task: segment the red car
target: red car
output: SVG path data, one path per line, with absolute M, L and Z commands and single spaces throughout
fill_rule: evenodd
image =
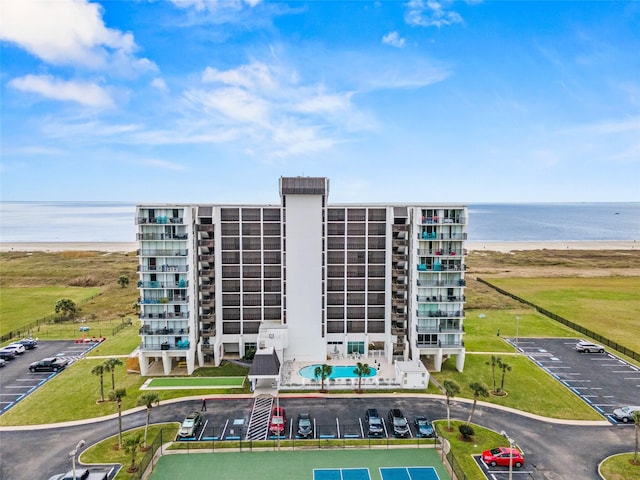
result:
M 286 416 L 285 409 L 281 407 L 274 407 L 272 411 L 271 422 L 270 420 L 269 430 L 272 435 L 277 435 L 279 436 L 284 434 L 286 421 Z
M 509 466 L 510 462 L 514 466 L 518 468 L 522 467 L 524 464 L 524 459 L 522 454 L 517 448 L 500 447 L 485 451 L 482 453 L 482 459 L 484 463 L 492 467 L 499 466 Z

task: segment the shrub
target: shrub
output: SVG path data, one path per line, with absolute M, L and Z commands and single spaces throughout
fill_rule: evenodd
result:
M 465 440 L 470 438 L 473 437 L 474 433 L 474 429 L 470 426 L 465 424 L 461 424 L 459 427 L 459 431 L 462 436 Z

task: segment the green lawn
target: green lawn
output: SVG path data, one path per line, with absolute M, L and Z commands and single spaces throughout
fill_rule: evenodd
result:
M 455 421 L 451 421 L 452 432 L 446 430 L 447 425 L 446 420 L 434 422 L 440 437 L 446 438 L 450 443 L 452 452 L 455 458 L 456 463 L 460 465 L 465 474 L 467 480 L 486 480 L 486 478 L 476 463 L 472 456 L 479 454 L 486 450 L 505 443 L 504 437 L 496 432 L 487 429 L 472 423 L 471 425 L 474 430 L 474 435 L 471 441 L 466 442 L 459 439 L 460 435 L 457 427 L 467 422 Z
M 100 403 L 100 382 L 98 376 L 91 374 L 91 369 L 96 365 L 103 363 L 104 359 L 93 359 L 89 358 L 76 362 L 0 416 L 0 426 L 45 424 L 90 418 L 117 413 L 117 405 L 108 401 Z M 135 407 L 137 399 L 144 391 L 139 389 L 146 379 L 138 374 L 126 373 L 124 365 L 116 368 L 115 380 L 116 388 L 126 388 L 127 396 L 123 398 L 122 405 L 123 411 Z M 159 393 L 161 400 L 190 396 L 202 396 L 203 389 L 164 390 Z M 250 389 L 246 386 L 241 389 L 212 388 L 210 392 L 223 393 L 245 393 Z M 111 388 L 111 376 L 108 372 L 104 377 L 104 393 L 106 399 Z M 54 409 L 49 408 L 51 404 L 59 406 Z
M 559 315 L 564 318 L 596 332 L 635 351 L 640 352 L 640 282 L 639 277 L 620 277 L 592 278 L 572 277 L 570 278 L 487 278 L 490 282 L 503 289 Z
M 134 477 L 138 472 L 133 475 L 126 472 L 127 468 L 131 462 L 131 456 L 122 449 L 117 449 L 118 441 L 118 434 L 105 439 L 98 443 L 90 446 L 84 450 L 78 458 L 79 461 L 86 464 L 108 464 L 119 463 L 123 466 L 116 475 L 115 480 L 128 480 Z M 161 441 L 158 437 L 162 431 L 162 440 L 173 439 L 176 435 L 180 424 L 153 424 L 153 409 L 151 415 L 151 422 L 147 434 L 147 445 L 151 445 L 155 442 Z M 130 435 L 135 435 L 140 432 L 144 437 L 144 427 L 123 431 L 123 441 Z M 141 460 L 145 452 L 139 451 L 136 461 L 137 465 Z M 147 454 L 151 454 L 150 450 Z
M 606 480 L 637 480 L 640 476 L 640 463 L 636 465 L 631 463 L 634 458 L 634 453 L 624 453 L 607 458 L 601 465 L 601 472 Z
M 506 373 L 504 386 L 507 396 L 492 396 L 480 399 L 494 404 L 501 405 L 548 417 L 578 420 L 604 420 L 596 412 L 567 388 L 536 366 L 526 356 L 503 355 L 501 359 L 512 367 L 512 371 Z M 483 382 L 492 390 L 492 382 L 491 367 L 485 363 L 490 360 L 490 355 L 482 354 L 467 354 L 463 373 L 455 371 L 455 361 L 444 362 L 442 372 L 435 372 L 431 374 L 441 385 L 446 379 L 455 381 L 461 388 L 461 393 L 457 396 L 465 398 L 473 398 L 473 391 L 467 386 L 473 382 Z M 433 393 L 441 393 L 431 384 L 428 390 Z M 501 376 L 497 375 L 498 387 Z
M 146 388 L 154 389 L 155 388 L 170 388 L 174 387 L 189 388 L 241 388 L 245 381 L 246 377 L 166 377 L 162 378 L 153 378 L 146 386 Z
M 33 287 L 4 287 L 0 288 L 0 315 L 2 322 L 0 329 L 0 335 L 19 329 L 41 318 L 55 314 L 55 303 L 62 298 L 69 298 L 77 304 L 96 295 L 100 292 L 100 288 L 93 287 L 89 288 L 81 287 L 55 286 Z M 37 337 L 37 330 L 32 333 Z
M 107 340 L 88 353 L 89 357 L 94 356 L 119 355 L 128 355 L 131 353 L 140 345 L 141 341 L 139 334 L 138 320 L 133 318 L 133 325 L 126 327 L 121 330 L 113 337 L 106 335 Z M 114 322 L 114 327 L 119 325 L 121 323 L 119 319 L 117 322 Z
M 516 337 L 516 329 L 519 337 L 565 337 L 572 338 L 580 336 L 577 332 L 539 313 L 534 308 L 525 308 L 505 310 L 466 310 L 464 342 L 467 352 L 514 352 L 513 347 L 504 341 L 502 337 Z M 516 317 L 520 318 L 517 322 Z

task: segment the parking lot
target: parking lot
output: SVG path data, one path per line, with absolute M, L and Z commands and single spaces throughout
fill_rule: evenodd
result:
M 72 341 L 41 341 L 35 349 L 28 350 L 9 361 L 2 368 L 0 378 L 0 415 L 6 411 L 46 382 L 61 372 L 41 372 L 31 373 L 28 368 L 31 363 L 47 357 L 62 357 L 69 360 L 70 364 L 80 358 L 96 344 L 90 343 L 76 343 Z
M 365 404 L 363 400 L 354 400 L 355 404 L 362 405 L 343 412 L 337 412 L 330 409 L 318 408 L 317 403 L 323 400 L 313 399 L 313 408 L 309 408 L 309 401 L 288 398 L 280 400 L 280 406 L 285 408 L 286 416 L 285 433 L 279 437 L 266 433 L 266 439 L 302 439 L 297 433 L 297 418 L 299 413 L 310 413 L 313 429 L 310 439 L 343 439 L 368 438 L 365 411 L 370 406 Z M 233 440 L 246 440 L 253 403 L 248 403 L 245 411 L 223 412 L 201 412 L 203 416 L 203 421 L 195 436 L 178 440 L 186 441 Z M 389 408 L 398 406 L 385 399 L 380 405 L 371 405 L 377 407 L 383 423 L 384 435 L 371 438 L 394 438 L 388 424 L 387 413 Z M 414 412 L 402 409 L 410 429 L 409 438 L 414 438 L 418 436 L 414 420 L 416 415 L 427 415 L 425 411 Z
M 520 338 L 518 342 L 518 350 L 529 357 L 539 366 L 563 384 L 614 424 L 619 423 L 610 416 L 614 409 L 626 405 L 636 405 L 640 396 L 640 369 L 618 357 L 613 353 L 605 349 L 605 353 L 580 353 L 574 349 L 578 339 L 538 338 Z M 510 343 L 515 344 L 514 339 L 509 339 Z

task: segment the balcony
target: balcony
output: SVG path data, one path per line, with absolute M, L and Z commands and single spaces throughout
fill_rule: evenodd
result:
M 461 334 L 465 332 L 464 326 L 460 325 L 446 325 L 439 324 L 441 325 L 434 325 L 424 326 L 416 325 L 416 333 L 421 334 L 426 334 L 449 333 L 454 333 Z
M 418 320 L 424 319 L 443 318 L 464 318 L 464 311 L 458 310 L 450 312 L 439 310 L 435 311 L 423 312 L 415 312 Z
M 170 257 L 177 256 L 186 256 L 189 250 L 186 249 L 144 249 L 136 251 L 138 256 L 149 257 L 161 257 L 166 256 Z
M 152 289 L 157 288 L 184 289 L 188 288 L 188 282 L 185 280 L 181 280 L 177 282 L 169 282 L 149 281 L 145 282 L 141 281 L 138 282 L 138 288 L 143 288 Z
M 189 318 L 189 312 L 142 312 L 139 317 L 143 321 L 147 319 L 185 319 Z
M 160 272 L 188 272 L 188 265 L 140 265 L 136 268 L 138 272 L 151 272 L 155 273 Z
M 183 217 L 156 216 L 157 217 L 137 217 L 136 222 L 138 224 L 183 224 Z
M 437 343 L 431 342 L 426 342 L 422 343 L 418 341 L 416 346 L 421 349 L 429 349 L 452 348 L 460 348 L 464 347 L 464 341 L 460 340 L 461 341 L 448 342 L 444 342 L 438 341 Z
M 154 233 L 146 232 L 137 234 L 137 240 L 142 241 L 147 241 L 170 240 L 188 240 L 188 234 L 176 234 Z

